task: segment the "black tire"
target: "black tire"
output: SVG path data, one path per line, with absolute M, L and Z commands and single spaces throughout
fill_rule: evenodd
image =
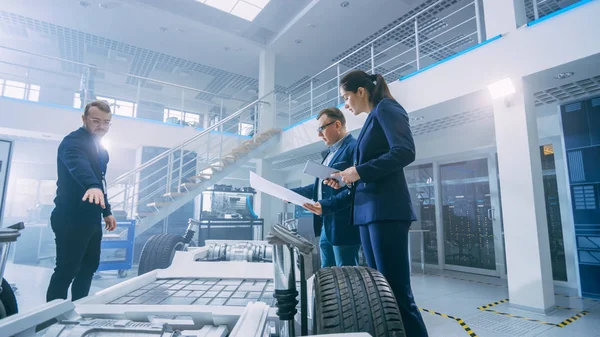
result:
M 358 332 L 370 333 L 373 337 L 406 337 L 399 309 L 389 284 L 382 274 L 373 269 L 362 267 L 333 267 L 320 269 L 315 275 L 314 282 L 313 335 Z
M 0 319 L 13 315 L 18 313 L 18 308 L 16 298 L 12 288 L 7 281 L 3 278 L 1 283 L 2 291 L 0 294 Z
M 168 267 L 171 265 L 175 252 L 183 250 L 184 246 L 184 236 L 164 233 L 162 234 L 157 234 L 150 237 L 144 245 L 141 252 L 138 270 L 138 275 L 141 275 L 156 269 L 163 269 Z

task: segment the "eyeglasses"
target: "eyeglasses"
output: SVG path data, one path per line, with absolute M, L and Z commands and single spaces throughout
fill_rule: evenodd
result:
M 97 126 L 102 125 L 108 127 L 112 125 L 112 122 L 110 121 L 104 121 L 99 119 L 93 118 L 88 118 L 88 119 L 92 125 Z
M 335 123 L 337 121 L 333 121 L 329 123 L 328 123 L 317 128 L 317 132 L 320 133 L 324 131 L 324 129 L 325 129 L 329 126 Z

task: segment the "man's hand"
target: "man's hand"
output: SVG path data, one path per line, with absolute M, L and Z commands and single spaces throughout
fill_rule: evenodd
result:
M 322 207 L 320 203 L 319 202 L 315 202 L 317 203 L 311 204 L 307 203 L 303 205 L 304 208 L 308 210 L 317 215 L 322 215 Z
M 342 181 L 343 182 L 347 184 L 351 184 L 361 179 L 357 171 L 355 166 L 353 166 L 341 172 L 334 173 L 330 176 L 335 177 L 340 177 Z
M 323 180 L 323 184 L 327 185 L 335 189 L 337 189 L 341 188 L 341 186 L 339 182 L 335 179 L 331 178 L 328 178 Z
M 101 189 L 97 188 L 91 188 L 86 191 L 86 192 L 83 198 L 81 199 L 84 201 L 88 201 L 89 199 L 89 203 L 94 203 L 101 206 L 104 210 L 106 208 L 105 204 L 104 195 L 103 191 Z
M 106 217 L 104 217 L 105 225 L 105 229 L 109 231 L 113 231 L 116 227 L 116 220 L 114 216 L 110 215 Z

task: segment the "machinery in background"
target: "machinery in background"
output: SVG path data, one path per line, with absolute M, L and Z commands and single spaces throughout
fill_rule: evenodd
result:
M 8 258 L 10 246 L 14 242 L 15 242 L 20 235 L 20 230 L 24 229 L 24 224 L 21 222 L 6 228 L 0 228 L 0 278 L 1 282 L 0 287 L 0 319 L 17 314 L 18 312 L 18 307 L 16 297 L 13 289 L 4 277 L 4 272 Z
M 257 215 L 253 212 L 253 203 L 256 192 L 253 188 L 249 187 L 238 188 L 234 188 L 230 185 L 223 185 L 215 184 L 213 188 L 202 192 L 200 207 L 201 210 L 199 218 L 201 220 L 246 219 L 258 219 Z

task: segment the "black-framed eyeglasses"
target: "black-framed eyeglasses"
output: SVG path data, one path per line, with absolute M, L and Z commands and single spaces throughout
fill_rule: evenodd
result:
M 325 129 L 329 126 L 335 123 L 337 121 L 333 121 L 329 123 L 328 123 L 317 128 L 317 132 L 320 133 L 324 131 L 324 129 Z

